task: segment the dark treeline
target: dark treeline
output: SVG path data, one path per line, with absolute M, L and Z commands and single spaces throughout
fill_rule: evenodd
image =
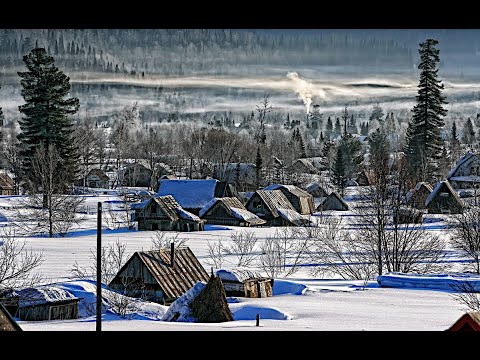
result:
M 135 75 L 155 74 L 170 75 L 185 75 L 202 73 L 223 74 L 252 71 L 247 69 L 249 65 L 286 65 L 290 66 L 313 65 L 374 65 L 391 64 L 412 68 L 412 49 L 391 39 L 380 39 L 373 34 L 359 39 L 347 34 L 328 31 L 319 31 L 312 35 L 308 32 L 217 29 L 37 29 L 3 29 L 0 33 L 0 64 L 5 72 L 10 66 L 22 66 L 22 56 L 36 46 L 45 47 L 56 59 L 59 66 L 69 71 L 96 71 Z

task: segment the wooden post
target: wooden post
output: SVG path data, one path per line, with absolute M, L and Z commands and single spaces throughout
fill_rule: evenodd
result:
M 101 326 L 102 304 L 102 294 L 101 290 L 102 286 L 101 278 L 102 280 L 101 271 L 102 273 L 101 264 L 102 251 L 101 242 L 102 218 L 102 203 L 98 201 L 97 220 L 97 279 L 96 286 L 97 284 L 96 319 L 96 331 L 101 331 Z
M 259 326 L 260 316 L 258 313 L 256 316 L 256 326 L 258 327 Z

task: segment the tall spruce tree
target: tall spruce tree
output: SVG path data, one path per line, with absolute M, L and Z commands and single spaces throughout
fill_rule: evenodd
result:
M 419 44 L 420 63 L 417 67 L 421 70 L 416 103 L 412 110 L 413 116 L 408 126 L 407 133 L 406 152 L 411 176 L 416 181 L 428 181 L 433 183 L 440 177 L 439 168 L 439 161 L 442 155 L 443 143 L 440 132 L 444 124 L 443 116 L 448 112 L 442 105 L 447 104 L 446 97 L 442 93 L 444 86 L 438 78 L 438 74 L 437 64 L 440 60 L 439 55 L 439 50 L 435 48 L 439 41 L 433 39 L 428 39 L 424 42 Z
M 336 186 L 342 197 L 344 196 L 344 191 L 346 186 L 347 178 L 346 174 L 345 157 L 342 146 L 338 146 L 336 150 L 336 154 L 334 162 L 332 168 L 332 173 L 333 177 L 332 178 L 333 182 Z
M 472 145 L 475 141 L 475 132 L 473 126 L 473 124 L 470 118 L 468 118 L 464 125 L 463 130 L 463 135 L 462 140 L 465 144 L 470 145 Z
M 65 98 L 70 90 L 69 78 L 54 65 L 54 58 L 48 54 L 44 48 L 35 48 L 22 58 L 28 70 L 24 72 L 18 72 L 22 88 L 21 93 L 26 103 L 18 108 L 23 116 L 19 121 L 21 131 L 18 135 L 21 147 L 22 167 L 27 180 L 33 181 L 35 177 L 32 162 L 35 153 L 40 147 L 45 150 L 45 158 L 47 158 L 47 150 L 54 146 L 60 159 L 55 174 L 62 174 L 60 183 L 56 184 L 58 192 L 65 191 L 72 183 L 76 173 L 78 155 L 72 139 L 73 123 L 70 117 L 79 110 L 79 100 L 75 98 Z
M 458 159 L 459 154 L 461 148 L 457 130 L 456 122 L 454 120 L 453 122 L 450 137 L 450 161 L 451 159 L 450 165 L 453 165 Z
M 260 151 L 260 147 L 257 147 L 256 162 L 255 160 L 256 170 L 256 189 L 259 189 L 260 185 L 261 170 L 262 168 L 263 162 Z

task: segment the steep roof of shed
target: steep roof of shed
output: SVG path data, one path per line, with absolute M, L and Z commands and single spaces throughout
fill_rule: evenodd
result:
M 443 180 L 445 181 L 439 181 L 436 186 L 432 191 L 427 198 L 425 202 L 425 206 L 427 206 L 437 195 L 441 188 L 445 187 L 452 195 L 455 200 L 463 207 L 463 203 L 456 191 L 453 188 L 450 184 L 448 180 Z
M 279 190 L 257 190 L 256 192 L 265 204 L 270 211 L 274 217 L 280 216 L 278 209 L 287 209 L 291 210 L 296 211 L 293 206 L 283 193 Z M 248 200 L 251 201 L 252 197 Z
M 7 174 L 1 173 L 0 174 L 0 188 L 4 189 L 8 189 L 13 190 L 14 188 L 14 183 L 12 179 Z
M 295 196 L 300 197 L 311 197 L 312 195 L 298 187 L 294 185 L 273 184 L 264 188 L 263 190 L 278 190 L 282 188 L 284 188 Z
M 468 151 L 464 157 L 457 162 L 457 163 L 450 171 L 446 176 L 446 178 L 447 180 L 451 178 L 460 167 L 461 166 L 470 159 L 474 156 L 476 156 L 475 154 L 470 151 Z
M 133 258 L 137 256 L 146 267 L 152 276 L 162 288 L 167 298 L 178 298 L 199 281 L 208 282 L 209 276 L 206 271 L 195 256 L 189 247 L 180 247 L 175 249 L 174 260 L 174 267 L 172 268 L 170 260 L 170 249 L 164 249 L 142 252 L 135 252 L 132 256 L 117 274 L 112 281 L 113 283 L 127 267 Z
M 21 327 L 17 323 L 6 309 L 2 303 L 0 303 L 0 332 L 5 331 L 22 331 Z
M 214 179 L 188 180 L 164 179 L 166 180 L 161 180 L 158 195 L 164 196 L 167 195 L 172 195 L 175 199 L 183 208 L 190 209 L 199 209 L 206 205 L 211 199 L 215 197 L 215 191 L 218 180 Z

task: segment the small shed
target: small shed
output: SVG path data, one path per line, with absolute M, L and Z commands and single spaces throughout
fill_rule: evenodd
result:
M 312 195 L 296 186 L 292 185 L 273 184 L 264 188 L 263 190 L 279 190 L 283 193 L 293 206 L 296 211 L 301 214 L 304 215 L 312 214 L 315 210 L 314 200 Z
M 138 230 L 150 230 L 173 231 L 199 231 L 204 230 L 204 222 L 197 216 L 183 209 L 171 195 L 165 196 L 155 196 L 141 203 L 135 204 L 131 207 L 134 211 L 134 221 L 138 221 Z
M 231 270 L 221 269 L 216 271 L 216 275 L 220 277 L 222 281 L 225 290 L 226 296 L 231 296 L 255 298 L 260 298 L 271 297 L 273 293 L 273 285 L 274 279 L 269 277 L 263 276 L 259 273 L 248 269 L 236 268 Z
M 447 180 L 438 182 L 436 186 L 427 198 L 425 202 L 425 206 L 429 213 L 436 214 L 458 214 L 463 212 L 464 205 L 462 201 L 456 192 Z
M 104 171 L 98 168 L 90 170 L 85 177 L 86 178 L 81 178 L 75 181 L 75 186 L 86 186 L 92 188 L 109 188 L 110 180 Z
M 169 195 L 173 196 L 182 208 L 198 216 L 200 210 L 211 200 L 215 197 L 216 189 L 219 180 L 213 179 L 178 180 L 161 180 L 159 188 L 158 195 L 162 196 Z
M 401 207 L 400 207 L 398 212 L 397 214 L 393 213 L 393 222 L 399 224 L 408 224 L 410 223 L 419 224 L 423 222 L 423 212 L 415 208 Z
M 480 331 L 480 312 L 467 312 L 460 317 L 451 327 L 447 329 L 447 331 L 458 332 L 473 332 Z
M 332 210 L 341 211 L 348 211 L 349 208 L 348 205 L 338 193 L 334 191 L 332 191 L 328 196 L 321 199 L 319 204 L 316 209 L 318 211 Z
M 298 213 L 282 191 L 278 190 L 257 190 L 248 200 L 245 206 L 247 210 L 255 214 L 266 221 L 266 226 L 308 226 L 311 222 Z
M 43 287 L 21 289 L 18 293 L 20 301 L 16 316 L 22 320 L 29 321 L 54 320 L 78 319 L 78 302 L 81 300 L 69 292 L 61 288 L 53 286 L 41 286 Z
M 299 158 L 301 159 L 296 159 L 288 168 L 287 170 L 294 173 L 318 174 L 318 171 L 309 160 L 304 158 Z
M 181 247 L 175 248 L 173 246 L 169 249 L 167 248 L 153 251 L 139 252 L 134 253 L 116 275 L 109 284 L 109 287 L 122 293 L 128 296 L 134 297 L 163 304 L 170 304 L 192 287 L 199 281 L 204 282 L 208 282 L 209 276 L 189 247 Z
M 325 188 L 325 187 L 318 183 L 318 182 L 314 182 L 308 184 L 305 189 L 308 193 L 314 197 L 321 197 L 319 198 L 327 197 L 329 194 Z
M 244 205 L 235 197 L 223 197 L 221 198 L 214 198 L 200 210 L 199 215 L 201 219 L 206 221 L 209 224 L 239 226 L 256 226 L 265 224 L 267 222 L 246 209 Z
M 22 331 L 21 327 L 16 322 L 11 315 L 3 305 L 4 304 L 0 303 L 0 332 L 7 331 Z
M 13 180 L 10 176 L 5 173 L 0 173 L 0 195 L 14 195 L 15 193 L 14 181 Z
M 417 209 L 425 209 L 425 204 L 426 200 L 430 194 L 433 190 L 432 186 L 426 182 L 418 182 L 414 189 L 410 190 L 406 195 L 406 199 L 407 205 L 411 206 Z

